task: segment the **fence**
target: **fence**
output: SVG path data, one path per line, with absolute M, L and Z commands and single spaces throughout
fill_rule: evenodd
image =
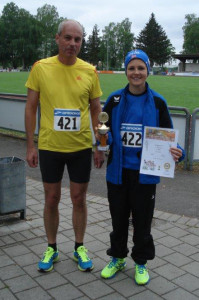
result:
M 192 116 L 191 129 L 191 135 L 190 152 L 190 162 L 189 166 L 191 171 L 193 167 L 193 162 L 195 161 L 199 161 L 199 146 L 198 148 L 199 142 L 199 117 L 198 112 L 199 114 L 199 108 L 196 108 L 193 112 Z
M 188 160 L 189 156 L 188 155 L 189 151 L 190 135 L 190 123 L 191 115 L 188 109 L 184 107 L 179 107 L 169 106 L 169 109 L 173 123 L 174 128 L 179 130 L 179 134 L 178 141 L 181 146 L 185 149 L 186 154 L 184 162 L 184 169 L 187 169 L 188 167 Z
M 192 116 L 186 107 L 179 107 L 169 106 L 169 110 L 171 115 L 174 126 L 174 128 L 179 130 L 179 144 L 185 149 L 186 153 L 186 157 L 184 163 L 184 169 L 192 169 L 194 161 L 199 161 L 199 114 L 199 108 L 195 109 Z M 26 95 L 6 94 L 0 94 L 0 128 L 13 130 L 23 132 L 25 132 L 24 117 L 24 113 L 26 101 Z M 39 130 L 40 111 L 38 108 L 37 114 L 35 134 L 38 134 Z M 104 103 L 102 100 L 102 106 Z M 94 140 L 94 134 L 93 137 Z

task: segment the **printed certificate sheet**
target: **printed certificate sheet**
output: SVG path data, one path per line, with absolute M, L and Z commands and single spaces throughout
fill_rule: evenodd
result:
M 142 154 L 141 164 L 140 169 L 140 173 L 145 174 L 174 178 L 175 162 L 169 150 L 171 146 L 172 147 L 176 147 L 178 138 L 178 130 L 153 127 L 148 127 L 146 126 L 144 130 L 144 134 Z

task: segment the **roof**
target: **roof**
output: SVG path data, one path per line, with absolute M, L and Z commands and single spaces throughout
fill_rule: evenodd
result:
M 194 59 L 199 59 L 199 53 L 197 54 L 175 54 L 171 56 L 175 59 L 178 59 L 183 62 L 184 62 L 188 59 L 192 59 L 196 60 Z

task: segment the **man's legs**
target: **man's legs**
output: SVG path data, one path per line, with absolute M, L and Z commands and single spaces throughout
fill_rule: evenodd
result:
M 70 191 L 73 208 L 72 219 L 75 236 L 75 241 L 78 243 L 83 243 L 84 236 L 86 228 L 87 220 L 87 210 L 86 199 L 86 195 L 88 184 L 89 183 L 76 183 L 71 181 L 70 184 Z
M 45 228 L 49 244 L 53 244 L 56 243 L 56 238 L 59 222 L 59 218 L 58 205 L 60 200 L 61 192 L 61 182 L 57 183 L 50 184 L 48 183 L 44 183 L 45 196 L 44 219 Z M 70 182 L 70 191 L 73 208 L 72 219 L 75 236 L 75 241 L 78 243 L 83 243 L 84 236 L 86 228 L 87 220 L 86 192 L 87 192 L 88 183 L 78 183 Z
M 52 152 L 54 151 L 39 150 L 39 159 L 40 167 L 44 189 L 45 196 L 44 217 L 44 224 L 49 245 L 56 243 L 56 238 L 59 222 L 59 217 L 58 206 L 60 201 L 61 195 L 61 182 L 64 170 L 65 160 L 64 153 Z
M 57 182 L 59 183 L 44 183 L 45 198 L 44 215 L 44 223 L 47 237 L 48 241 L 48 244 L 52 244 L 56 243 L 56 237 L 59 224 L 59 214 L 58 207 L 61 195 L 61 182 Z
M 70 188 L 71 198 L 73 206 L 73 210 L 72 217 L 73 225 L 75 236 L 75 241 L 74 260 L 79 263 L 78 264 L 78 268 L 82 271 L 89 271 L 93 269 L 93 264 L 87 254 L 87 249 L 83 246 L 84 236 L 86 228 L 87 222 L 87 214 L 86 195 L 88 184 L 89 183 L 76 183 L 71 181 L 70 184 Z
M 72 218 L 75 235 L 75 245 L 74 258 L 78 263 L 79 268 L 84 271 L 93 268 L 91 260 L 87 257 L 86 253 L 87 251 L 83 245 L 84 234 L 85 232 L 87 220 L 86 194 L 90 175 L 92 149 L 86 149 L 84 150 L 72 153 L 59 153 L 48 151 L 40 151 L 40 166 L 42 173 L 42 178 L 44 183 L 45 197 L 44 220 L 45 227 L 49 245 L 48 248 L 52 249 L 58 256 L 58 252 L 56 246 L 56 238 L 59 222 L 59 215 L 58 206 L 61 195 L 61 180 L 63 175 L 65 163 L 67 166 L 70 181 L 70 190 L 73 207 L 73 213 Z M 41 262 L 42 268 L 46 260 L 45 257 L 50 257 L 46 251 L 44 257 Z
M 53 263 L 57 261 L 59 258 L 58 252 L 56 244 L 56 240 L 57 232 L 59 224 L 59 214 L 58 207 L 61 195 L 61 182 L 55 183 L 48 183 L 44 182 L 43 184 L 44 186 L 45 195 L 44 218 L 44 224 L 48 241 L 48 247 L 46 251 L 44 253 L 42 260 L 38 263 L 38 267 L 40 271 L 44 271 L 47 272 L 52 270 L 53 268 Z

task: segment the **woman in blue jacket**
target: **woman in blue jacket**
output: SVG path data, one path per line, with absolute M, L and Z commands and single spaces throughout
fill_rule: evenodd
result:
M 125 259 L 129 251 L 127 245 L 128 240 L 129 218 L 132 214 L 133 232 L 133 245 L 131 256 L 135 263 L 135 282 L 140 285 L 144 285 L 148 283 L 150 279 L 147 267 L 147 261 L 152 260 L 155 256 L 155 250 L 153 238 L 151 234 L 151 225 L 154 211 L 155 201 L 156 185 L 160 180 L 158 176 L 146 175 L 139 173 L 142 148 L 142 141 L 144 126 L 171 128 L 173 127 L 166 102 L 164 98 L 150 88 L 146 81 L 149 74 L 150 66 L 149 59 L 146 53 L 141 50 L 137 49 L 128 53 L 125 59 L 125 70 L 127 78 L 129 82 L 125 88 L 114 92 L 108 97 L 103 110 L 108 113 L 109 117 L 108 125 L 110 129 L 107 136 L 107 142 L 110 146 L 110 152 L 108 158 L 106 180 L 107 178 L 108 198 L 113 230 L 110 234 L 110 241 L 111 245 L 107 252 L 112 258 L 108 265 L 102 270 L 101 275 L 104 278 L 113 278 L 117 272 L 123 269 L 126 265 Z M 176 162 L 181 161 L 184 157 L 184 150 L 179 146 L 170 149 L 171 154 Z M 129 125 L 131 129 L 131 134 L 127 133 Z M 97 139 L 101 138 L 98 134 Z

